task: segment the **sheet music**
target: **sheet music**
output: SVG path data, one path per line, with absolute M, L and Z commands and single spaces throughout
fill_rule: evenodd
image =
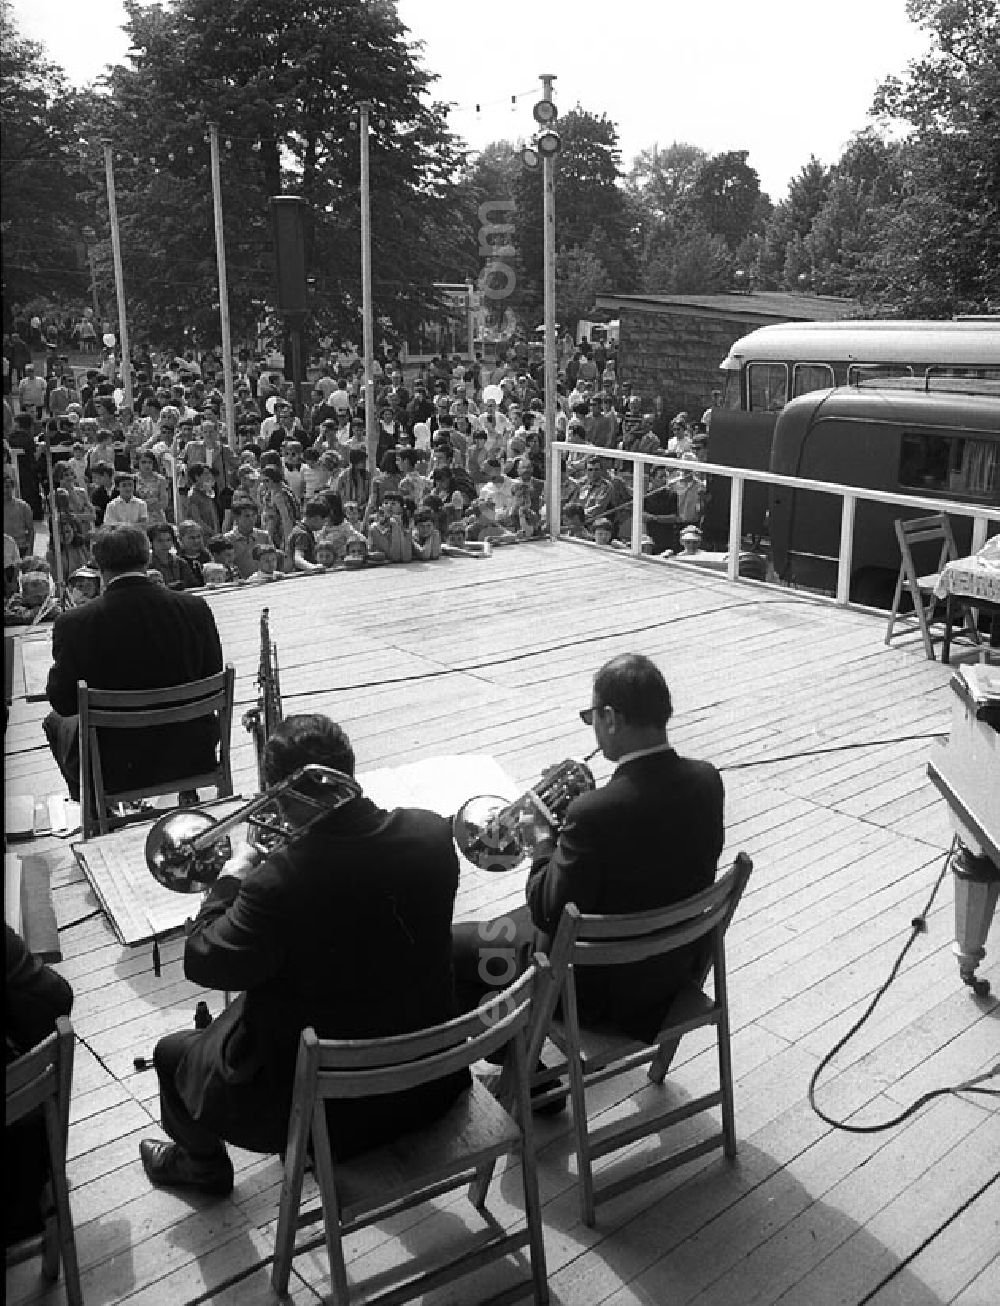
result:
M 478 795 L 495 794 L 509 801 L 517 797 L 517 791 L 511 778 L 494 758 L 475 754 L 438 756 L 397 767 L 380 769 L 357 776 L 365 794 L 381 807 L 388 809 L 403 806 L 421 807 L 451 817 L 466 800 Z
M 161 886 L 153 877 L 146 864 L 144 852 L 146 838 L 152 823 L 143 822 L 70 846 L 110 921 L 120 942 L 128 947 L 181 931 L 188 918 L 197 915 L 201 900 L 200 895 L 175 893 Z M 224 803 L 207 805 L 206 811 L 219 818 L 243 805 L 243 800 L 228 799 Z

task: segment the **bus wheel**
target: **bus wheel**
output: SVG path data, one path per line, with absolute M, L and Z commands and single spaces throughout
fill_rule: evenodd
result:
M 865 606 L 883 609 L 887 611 L 891 608 L 895 590 L 896 576 L 888 569 L 871 567 L 863 569 L 851 576 L 850 602 Z

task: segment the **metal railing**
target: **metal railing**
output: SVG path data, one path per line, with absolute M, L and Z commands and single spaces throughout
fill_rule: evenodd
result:
M 612 463 L 632 463 L 631 553 L 642 557 L 644 483 L 646 467 L 659 467 L 696 472 L 699 476 L 718 475 L 730 480 L 730 510 L 725 574 L 730 581 L 738 580 L 742 534 L 743 490 L 746 482 L 783 486 L 794 490 L 819 492 L 839 497 L 842 502 L 835 604 L 849 607 L 856 507 L 860 500 L 971 518 L 973 522 L 971 552 L 976 553 L 986 541 L 989 522 L 1000 524 L 1000 509 L 985 505 L 889 492 L 707 462 L 697 463 L 667 456 L 629 452 L 590 445 L 556 441 L 551 445 L 552 513 L 549 528 L 550 538 L 559 539 L 561 532 L 561 458 L 577 455 L 602 458 Z

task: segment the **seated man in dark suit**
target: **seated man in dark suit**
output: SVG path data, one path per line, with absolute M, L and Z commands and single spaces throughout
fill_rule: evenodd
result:
M 659 669 L 645 656 L 625 653 L 604 665 L 594 678 L 592 705 L 580 713 L 607 759 L 618 764 L 607 784 L 573 799 L 559 833 L 543 827 L 534 845 L 532 866 L 526 889 L 527 905 L 505 920 L 461 925 L 454 930 L 456 978 L 460 1005 L 469 1009 L 493 986 L 510 983 L 511 973 L 495 974 L 489 960 L 497 955 L 497 939 L 525 964 L 533 948 L 546 947 L 555 932 L 564 906 L 571 901 L 585 914 L 621 914 L 656 909 L 685 899 L 712 884 L 724 842 L 723 787 L 719 773 L 709 763 L 680 757 L 667 741 L 667 726 L 672 710 L 669 690 Z M 576 977 L 580 1016 L 586 1022 L 606 1021 L 638 1037 L 652 1038 L 697 958 L 677 953 L 631 966 L 581 969 Z
M 184 949 L 186 978 L 208 987 L 243 991 L 207 1029 L 177 1032 L 160 1040 L 153 1055 L 160 1086 L 161 1123 L 173 1142 L 144 1140 L 140 1147 L 144 1167 L 155 1184 L 196 1188 L 223 1196 L 233 1187 L 233 1170 L 224 1142 L 264 1153 L 285 1148 L 301 1030 L 312 1025 L 321 1038 L 369 1038 L 406 1033 L 450 1019 L 454 1013 L 450 920 L 460 871 L 448 820 L 419 809 L 382 810 L 358 791 L 283 849 L 266 856 L 244 846 L 225 864 L 192 925 Z M 332 1149 L 343 1159 L 441 1115 L 470 1082 L 467 1071 L 399 1094 L 328 1103 L 327 1113 Z M 262 760 L 269 787 L 310 762 L 353 776 L 355 755 L 340 726 L 318 714 L 287 717 L 268 739 Z M 294 793 L 279 798 L 286 818 L 297 824 Z
M 145 528 L 131 525 L 101 527 L 93 543 L 93 560 L 101 574 L 103 591 L 98 599 L 60 614 L 53 628 L 53 664 L 48 675 L 47 696 L 53 710 L 43 721 L 45 734 L 73 799 L 79 800 L 79 730 L 77 682 L 83 678 L 91 689 L 141 690 L 188 683 L 213 675 L 223 670 L 222 646 L 212 611 L 201 596 L 168 590 L 148 577 L 150 546 Z M 100 741 L 104 781 L 109 791 L 123 790 L 213 769 L 219 737 L 217 721 L 206 717 L 141 733 L 116 730 Z

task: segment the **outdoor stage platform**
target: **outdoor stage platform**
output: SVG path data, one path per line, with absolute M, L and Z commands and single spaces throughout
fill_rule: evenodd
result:
M 255 701 L 261 606 L 269 605 L 285 713 L 319 709 L 341 720 L 354 740 L 360 773 L 449 753 L 492 755 L 523 789 L 549 764 L 590 752 L 593 735 L 578 722 L 596 666 L 622 650 L 646 652 L 664 669 L 676 706 L 670 736 L 681 752 L 710 759 L 723 770 L 727 793 L 727 859 L 745 848 L 756 868 L 728 937 L 739 1157 L 730 1165 L 716 1153 L 600 1207 L 595 1230 L 580 1223 L 568 1115 L 536 1122 L 551 1301 L 567 1306 L 731 1306 L 758 1303 L 994 1306 L 1000 1299 L 1000 1122 L 996 1097 L 943 1096 L 888 1132 L 857 1136 L 827 1127 L 808 1106 L 806 1085 L 817 1062 L 859 1016 L 887 975 L 931 893 L 952 837 L 945 804 L 926 777 L 926 758 L 950 725 L 949 668 L 926 660 L 918 638 L 886 648 L 883 619 L 785 592 L 561 541 L 499 550 L 491 558 L 342 573 L 211 595 L 227 657 L 238 669 L 234 756 L 237 792 L 256 790 L 255 754 L 238 716 Z M 121 948 L 65 841 L 51 837 L 20 846 L 30 873 L 50 872 L 65 974 L 75 988 L 78 1044 L 70 1141 L 71 1198 L 87 1303 L 160 1306 L 207 1301 L 245 1305 L 273 1300 L 269 1285 L 280 1178 L 278 1160 L 236 1151 L 236 1191 L 219 1202 L 151 1189 L 138 1162 L 139 1138 L 158 1134 L 155 1078 L 132 1067 L 165 1031 L 189 1026 L 200 991 L 181 977 L 181 941 L 165 944 L 161 977 L 153 976 L 149 947 Z M 819 1087 L 823 1110 L 856 1124 L 883 1121 L 931 1088 L 962 1082 L 1000 1061 L 1000 1004 L 963 986 L 953 954 L 953 885 L 948 874 L 898 977 L 862 1032 L 838 1054 Z M 375 1280 L 420 1249 L 443 1244 L 479 1219 L 463 1196 L 350 1239 L 350 1273 Z M 39 728 L 46 704 L 25 701 L 19 667 L 5 749 L 7 794 L 62 791 Z M 714 1074 L 714 1053 L 691 1035 L 662 1090 L 682 1102 Z M 462 1306 L 491 1301 L 524 1267 L 512 1264 L 427 1299 Z M 325 1251 L 295 1258 L 291 1300 L 315 1303 L 329 1287 Z M 7 1273 L 8 1302 L 64 1302 L 63 1288 L 46 1289 L 36 1260 Z M 501 1222 L 520 1216 L 516 1176 L 499 1175 L 489 1203 Z M 606 1118 L 629 1113 L 632 1098 L 603 1086 Z M 996 926 L 980 974 L 1000 988 Z M 477 893 L 465 891 L 461 910 L 477 911 Z

